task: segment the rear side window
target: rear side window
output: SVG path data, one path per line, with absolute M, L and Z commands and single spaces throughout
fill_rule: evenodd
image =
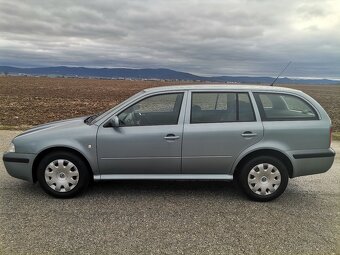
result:
M 318 119 L 318 115 L 312 106 L 304 100 L 296 96 L 286 94 L 272 93 L 254 93 L 255 97 L 261 116 L 262 120 L 284 121 L 287 120 L 314 120 Z
M 191 113 L 191 123 L 213 123 L 226 122 L 249 121 L 255 121 L 255 117 L 248 93 L 243 93 L 221 92 L 217 93 L 205 92 L 192 92 Z

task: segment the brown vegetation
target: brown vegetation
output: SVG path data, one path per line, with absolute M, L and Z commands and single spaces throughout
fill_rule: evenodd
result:
M 96 113 L 108 109 L 144 88 L 177 84 L 180 82 L 150 81 L 105 80 L 89 79 L 55 78 L 33 77 L 0 77 L 0 126 L 12 128 L 29 126 L 51 121 Z M 299 89 L 307 93 L 316 99 L 327 111 L 331 117 L 333 122 L 334 130 L 340 131 L 340 86 L 329 86 L 291 85 L 289 87 Z

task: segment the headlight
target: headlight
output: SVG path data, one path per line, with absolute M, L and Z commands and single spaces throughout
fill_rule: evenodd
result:
M 12 142 L 9 147 L 8 152 L 15 152 L 15 146 Z

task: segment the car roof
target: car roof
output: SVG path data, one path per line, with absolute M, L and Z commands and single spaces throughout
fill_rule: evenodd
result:
M 193 85 L 189 84 L 187 85 L 183 85 L 163 86 L 144 89 L 144 92 L 159 92 L 168 91 L 189 90 L 233 90 L 242 91 L 240 90 L 249 91 L 262 91 L 271 92 L 269 91 L 278 92 L 299 92 L 301 91 L 289 88 L 272 86 L 266 85 L 266 86 L 246 84 L 239 85 L 219 84 L 207 84 Z

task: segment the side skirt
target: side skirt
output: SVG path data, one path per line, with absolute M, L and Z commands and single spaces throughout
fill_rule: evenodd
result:
M 94 175 L 94 181 L 109 180 L 219 180 L 232 181 L 233 179 L 233 175 L 221 174 L 108 174 L 104 175 Z

